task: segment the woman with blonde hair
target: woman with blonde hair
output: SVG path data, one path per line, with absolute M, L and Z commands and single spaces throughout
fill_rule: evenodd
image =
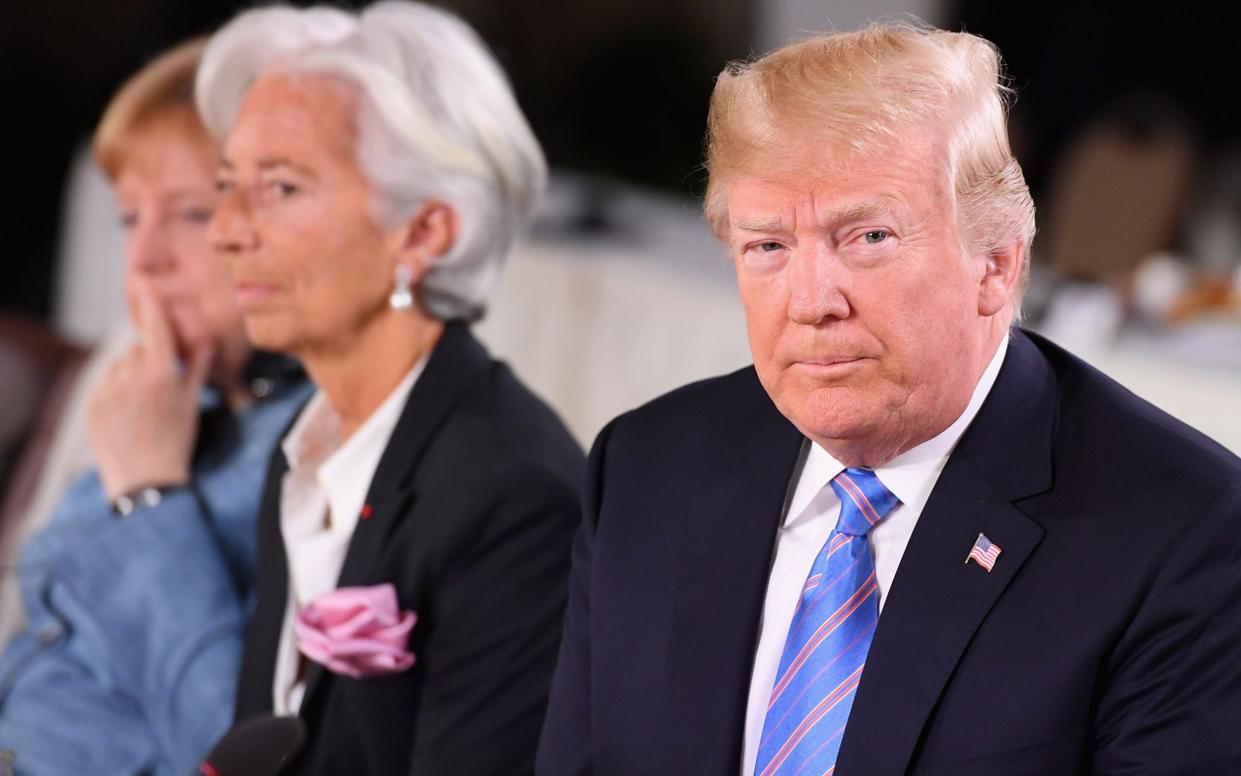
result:
M 25 547 L 19 567 L 27 625 L 0 657 L 0 749 L 12 749 L 18 774 L 184 774 L 191 770 L 230 722 L 247 603 L 254 584 L 254 527 L 264 467 L 276 440 L 310 392 L 299 367 L 286 358 L 253 352 L 246 339 L 225 259 L 215 254 L 206 231 L 219 199 L 214 180 L 217 151 L 195 113 L 192 87 L 205 42 L 192 40 L 167 52 L 130 79 L 111 101 L 94 135 L 93 155 L 114 184 L 125 233 L 125 293 L 137 337 L 93 387 L 87 414 L 96 469 L 71 487 L 44 531 Z

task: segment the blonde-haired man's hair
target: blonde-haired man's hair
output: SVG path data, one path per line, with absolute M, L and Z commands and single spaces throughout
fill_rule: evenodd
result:
M 1021 242 L 1027 251 L 1035 233 L 1034 207 L 1021 170 L 1010 149 L 1006 126 L 1006 112 L 1010 91 L 1003 85 L 998 50 L 982 37 L 905 25 L 877 23 L 855 32 L 821 34 L 790 44 L 751 63 L 731 63 L 719 76 L 710 103 L 706 156 L 709 179 L 704 212 L 717 236 L 724 237 L 728 231 L 727 188 L 736 176 L 761 170 L 801 146 L 785 142 L 795 134 L 832 148 L 867 154 L 902 139 L 903 131 L 933 122 L 947 129 L 946 182 L 956 194 L 957 213 L 966 249 L 987 252 Z
M 195 38 L 182 43 L 156 57 L 125 82 L 108 104 L 92 138 L 92 150 L 95 160 L 108 176 L 115 179 L 128 157 L 130 144 L 136 136 L 156 123 L 167 120 L 182 122 L 189 133 L 200 137 L 204 143 L 210 143 L 210 139 L 198 116 L 195 104 L 195 77 L 207 42 L 206 38 Z

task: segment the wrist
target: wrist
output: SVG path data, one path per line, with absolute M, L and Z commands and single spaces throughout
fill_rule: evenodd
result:
M 121 494 L 112 499 L 112 512 L 119 517 L 127 517 L 138 511 L 158 506 L 170 493 L 185 486 L 181 484 L 170 484 L 168 485 L 150 485 L 132 489 Z
M 170 489 L 187 485 L 191 479 L 187 471 L 166 466 L 164 472 L 153 466 L 133 467 L 133 471 L 118 470 L 101 460 L 99 467 L 100 483 L 108 500 L 114 502 L 122 496 L 129 495 L 145 488 Z

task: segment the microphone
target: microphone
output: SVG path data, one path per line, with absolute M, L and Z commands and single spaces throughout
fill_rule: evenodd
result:
M 298 716 L 258 715 L 247 719 L 233 726 L 218 742 L 200 765 L 196 776 L 276 776 L 300 751 L 306 738 L 306 726 Z

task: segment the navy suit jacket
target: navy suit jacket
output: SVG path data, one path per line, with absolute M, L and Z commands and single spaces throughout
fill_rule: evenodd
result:
M 839 755 L 837 775 L 1241 774 L 1241 460 L 1044 340 L 1015 331 L 997 382 L 946 464 L 906 548 L 878 625 Z M 536 772 L 542 774 L 739 774 L 747 695 L 774 544 L 803 437 L 773 406 L 752 368 L 680 389 L 615 421 L 600 434 L 590 457 L 584 523 L 575 544 L 569 610 Z M 993 571 L 963 561 L 980 531 L 1003 549 Z

